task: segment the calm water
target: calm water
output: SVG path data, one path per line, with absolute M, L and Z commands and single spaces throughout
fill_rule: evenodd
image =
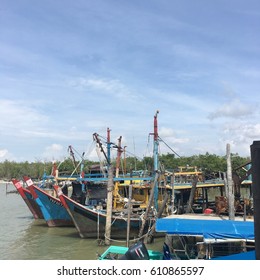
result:
M 75 228 L 71 227 L 65 228 L 49 228 L 43 220 L 34 220 L 31 213 L 20 195 L 15 193 L 6 194 L 6 184 L 0 184 L 0 203 L 1 207 L 0 212 L 0 260 L 60 260 L 64 259 L 71 260 L 96 260 L 98 255 L 104 252 L 107 247 L 105 246 L 99 246 L 95 239 L 81 239 L 78 234 Z M 163 238 L 155 239 L 155 243 L 147 246 L 150 249 L 158 250 L 161 249 Z M 7 190 L 10 191 L 15 190 L 13 185 L 9 183 Z M 112 245 L 125 245 L 125 243 L 115 243 Z

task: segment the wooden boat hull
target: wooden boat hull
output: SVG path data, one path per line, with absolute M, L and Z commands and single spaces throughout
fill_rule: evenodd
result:
M 73 222 L 70 216 L 64 207 L 59 199 L 47 193 L 43 190 L 34 185 L 30 185 L 29 188 L 33 196 L 33 197 L 40 208 L 42 212 L 43 216 L 49 227 L 64 226 L 74 226 Z
M 34 199 L 31 193 L 28 189 L 24 188 L 18 180 L 13 179 L 12 181 L 17 190 L 33 215 L 34 218 L 37 219 L 44 219 L 43 214 L 39 206 Z
M 79 233 L 80 237 L 85 238 L 97 238 L 104 237 L 105 233 L 106 217 L 106 210 L 98 210 L 91 206 L 85 206 L 78 203 L 73 200 L 60 192 L 58 192 L 59 197 L 64 206 L 67 210 L 71 217 Z M 119 239 L 126 238 L 127 234 L 127 217 L 121 213 L 116 214 L 112 215 L 111 238 L 115 239 Z M 135 217 L 131 217 L 130 224 L 130 238 L 137 238 L 140 229 L 141 223 L 141 219 L 139 215 Z

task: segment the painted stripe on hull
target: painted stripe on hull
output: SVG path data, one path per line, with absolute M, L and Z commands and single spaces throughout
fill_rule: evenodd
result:
M 14 185 L 29 209 L 33 215 L 34 218 L 37 219 L 43 219 L 43 215 L 38 205 L 33 198 L 33 197 L 31 193 L 28 189 L 25 189 L 19 181 L 15 179 L 12 180 L 12 181 Z
M 58 199 L 50 195 L 49 195 L 40 189 L 34 186 L 33 185 L 34 190 L 38 197 L 36 200 L 42 211 L 44 218 L 49 226 L 74 226 L 74 224 L 72 220 L 67 211 L 62 204 Z
M 31 209 L 33 209 L 34 214 L 35 212 L 34 217 L 36 219 L 44 219 L 42 212 L 39 206 L 33 198 L 31 193 L 27 190 L 25 191 L 25 195 L 30 205 L 31 206 L 27 206 Z

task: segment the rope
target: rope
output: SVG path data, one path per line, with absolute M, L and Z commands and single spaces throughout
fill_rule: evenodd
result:
M 151 230 L 152 230 L 152 226 L 153 224 L 152 219 L 149 219 L 149 224 L 147 232 L 140 237 L 137 237 L 129 240 L 129 242 L 135 242 L 143 239 L 147 236 L 148 236 Z M 126 243 L 126 241 L 124 240 L 120 240 L 116 239 L 108 238 L 104 232 L 104 235 L 105 239 L 111 241 L 111 242 Z M 119 217 L 115 217 L 112 222 L 111 224 L 111 228 L 113 224 L 117 219 L 119 219 Z M 102 239 L 99 238 L 99 234 L 98 236 L 98 241 L 100 245 L 102 245 L 101 243 Z M 122 217 L 121 216 L 120 219 L 125 219 L 123 220 L 126 221 L 127 221 L 127 219 Z M 140 217 L 141 217 L 144 215 L 142 214 Z
M 106 239 L 113 242 L 122 243 L 126 243 L 126 241 L 124 240 L 120 240 L 109 238 L 105 235 L 107 234 L 104 234 L 105 239 Z M 140 240 L 144 238 L 145 238 L 146 235 L 147 237 L 148 231 L 147 233 L 140 237 L 129 240 L 131 242 L 135 242 Z
M 100 223 L 99 215 L 99 211 L 98 213 L 97 226 L 97 231 L 98 241 L 100 239 L 99 236 L 100 232 L 99 234 L 99 221 Z
M 172 152 L 180 158 L 182 157 L 176 152 L 163 140 L 162 139 L 161 137 L 158 137 L 160 141 L 162 141 Z
M 104 165 L 102 160 L 101 157 L 100 149 L 99 148 L 97 144 L 96 147 L 96 151 L 99 159 L 100 165 L 101 170 L 104 177 L 106 177 L 106 175 L 104 169 Z

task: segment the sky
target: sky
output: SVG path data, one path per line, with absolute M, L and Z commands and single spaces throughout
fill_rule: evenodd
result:
M 223 156 L 226 152 L 226 145 L 230 144 L 231 152 L 250 157 L 250 145 L 260 138 L 260 41 L 259 33 L 260 19 L 260 2 L 256 0 L 219 0 L 215 1 L 201 0 L 79 0 L 75 1 L 69 0 L 0 0 L 0 161 L 42 161 L 59 160 L 69 156 L 67 149 L 70 144 L 80 155 L 84 152 L 86 159 L 92 160 L 98 157 L 93 140 L 93 132 L 105 138 L 107 129 L 111 128 L 111 139 L 115 144 L 122 135 L 122 146 L 126 146 L 127 153 L 142 157 L 151 155 L 153 141 L 152 136 L 154 115 L 159 109 L 158 120 L 159 136 L 165 142 L 160 142 L 160 153 L 170 153 L 174 151 L 181 157 L 209 153 Z

